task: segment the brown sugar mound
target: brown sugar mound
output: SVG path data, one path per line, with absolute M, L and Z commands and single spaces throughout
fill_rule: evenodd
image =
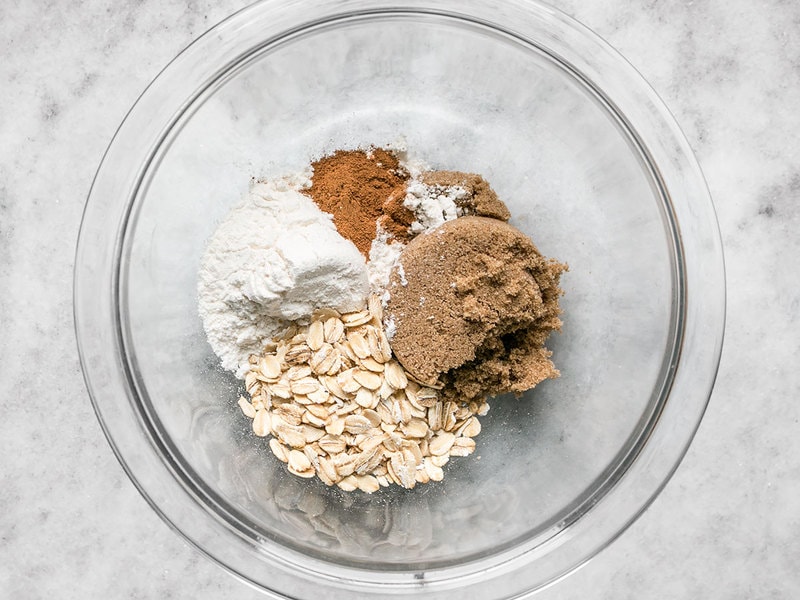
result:
M 407 241 L 409 228 L 415 217 L 411 211 L 403 206 L 409 174 L 400 164 L 398 158 L 389 150 L 374 148 L 367 152 L 360 150 L 345 151 L 340 150 L 313 163 L 312 186 L 304 192 L 324 211 L 332 215 L 335 226 L 340 234 L 354 243 L 361 253 L 367 258 L 373 240 L 376 236 L 376 224 L 401 241 Z
M 442 387 L 443 397 L 465 401 L 508 392 L 522 393 L 544 380 L 559 375 L 544 344 L 551 331 L 560 329 L 559 279 L 566 266 L 541 255 L 529 238 L 512 226 L 499 220 L 482 217 L 466 216 L 446 223 L 429 233 L 414 238 L 404 249 L 390 282 L 387 317 L 397 328 L 391 342 L 394 354 L 408 372 L 421 382 Z
M 446 187 L 459 186 L 467 191 L 468 197 L 456 201 L 457 206 L 463 209 L 465 214 L 495 218 L 504 221 L 509 221 L 510 213 L 507 207 L 497 196 L 488 183 L 480 175 L 455 171 L 430 171 L 421 174 L 420 181 L 426 185 Z

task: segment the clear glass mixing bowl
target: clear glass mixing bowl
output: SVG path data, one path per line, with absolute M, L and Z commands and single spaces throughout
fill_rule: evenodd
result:
M 83 369 L 97 415 L 123 467 L 157 512 L 190 542 L 233 573 L 278 596 L 313 599 L 324 587 L 355 600 L 385 595 L 441 598 L 506 598 L 534 591 L 577 567 L 619 535 L 649 504 L 679 463 L 703 414 L 719 362 L 724 322 L 724 268 L 713 208 L 696 162 L 669 113 L 633 68 L 595 35 L 557 11 L 532 1 L 422 0 L 268 0 L 241 11 L 208 32 L 173 61 L 147 89 L 121 125 L 101 165 L 87 203 L 75 261 L 75 321 Z M 391 488 L 367 497 L 289 475 L 235 407 L 240 383 L 221 370 L 204 337 L 195 299 L 198 264 L 207 238 L 254 178 L 303 168 L 312 157 L 337 148 L 394 143 L 402 137 L 413 154 L 435 167 L 482 173 L 513 212 L 512 222 L 530 236 L 544 253 L 570 264 L 563 281 L 564 331 L 549 342 L 562 376 L 519 398 L 494 398 L 474 456 L 450 461 L 444 481 L 407 490 Z

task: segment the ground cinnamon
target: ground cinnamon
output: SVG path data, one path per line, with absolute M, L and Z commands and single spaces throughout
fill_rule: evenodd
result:
M 312 186 L 304 192 L 324 211 L 333 215 L 333 220 L 340 234 L 353 242 L 362 254 L 367 258 L 373 240 L 376 236 L 377 225 L 399 240 L 408 241 L 409 229 L 416 216 L 403 205 L 409 173 L 400 165 L 398 158 L 390 151 L 375 147 L 367 152 L 360 150 L 345 151 L 340 150 L 313 163 Z

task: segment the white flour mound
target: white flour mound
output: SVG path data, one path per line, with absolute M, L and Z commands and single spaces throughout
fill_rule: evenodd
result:
M 200 314 L 209 343 L 224 367 L 242 378 L 247 371 L 249 355 L 260 354 L 265 342 L 289 325 L 289 321 L 307 319 L 316 308 L 328 307 L 347 312 L 363 308 L 370 288 L 365 261 L 354 244 L 338 233 L 329 215 L 321 211 L 312 200 L 299 191 L 311 185 L 307 172 L 267 182 L 255 184 L 242 202 L 229 213 L 210 239 L 201 263 L 198 286 Z

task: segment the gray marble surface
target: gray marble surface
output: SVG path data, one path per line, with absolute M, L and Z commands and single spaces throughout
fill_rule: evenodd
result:
M 561 0 L 555 4 L 605 37 L 643 73 L 673 112 L 699 158 L 714 197 L 726 250 L 729 294 L 727 336 L 717 386 L 694 443 L 679 470 L 656 502 L 621 538 L 582 569 L 536 597 L 566 599 L 693 598 L 697 599 L 800 598 L 800 374 L 796 364 L 800 345 L 800 234 L 800 23 L 800 4 L 789 0 L 745 1 Z M 83 204 L 98 163 L 120 120 L 147 84 L 172 57 L 207 28 L 246 3 L 235 0 L 177 2 L 85 0 L 27 3 L 14 0 L 0 4 L 0 404 L 0 598 L 263 598 L 185 545 L 152 511 L 130 483 L 111 452 L 92 411 L 80 372 L 73 332 L 71 295 L 73 255 Z

